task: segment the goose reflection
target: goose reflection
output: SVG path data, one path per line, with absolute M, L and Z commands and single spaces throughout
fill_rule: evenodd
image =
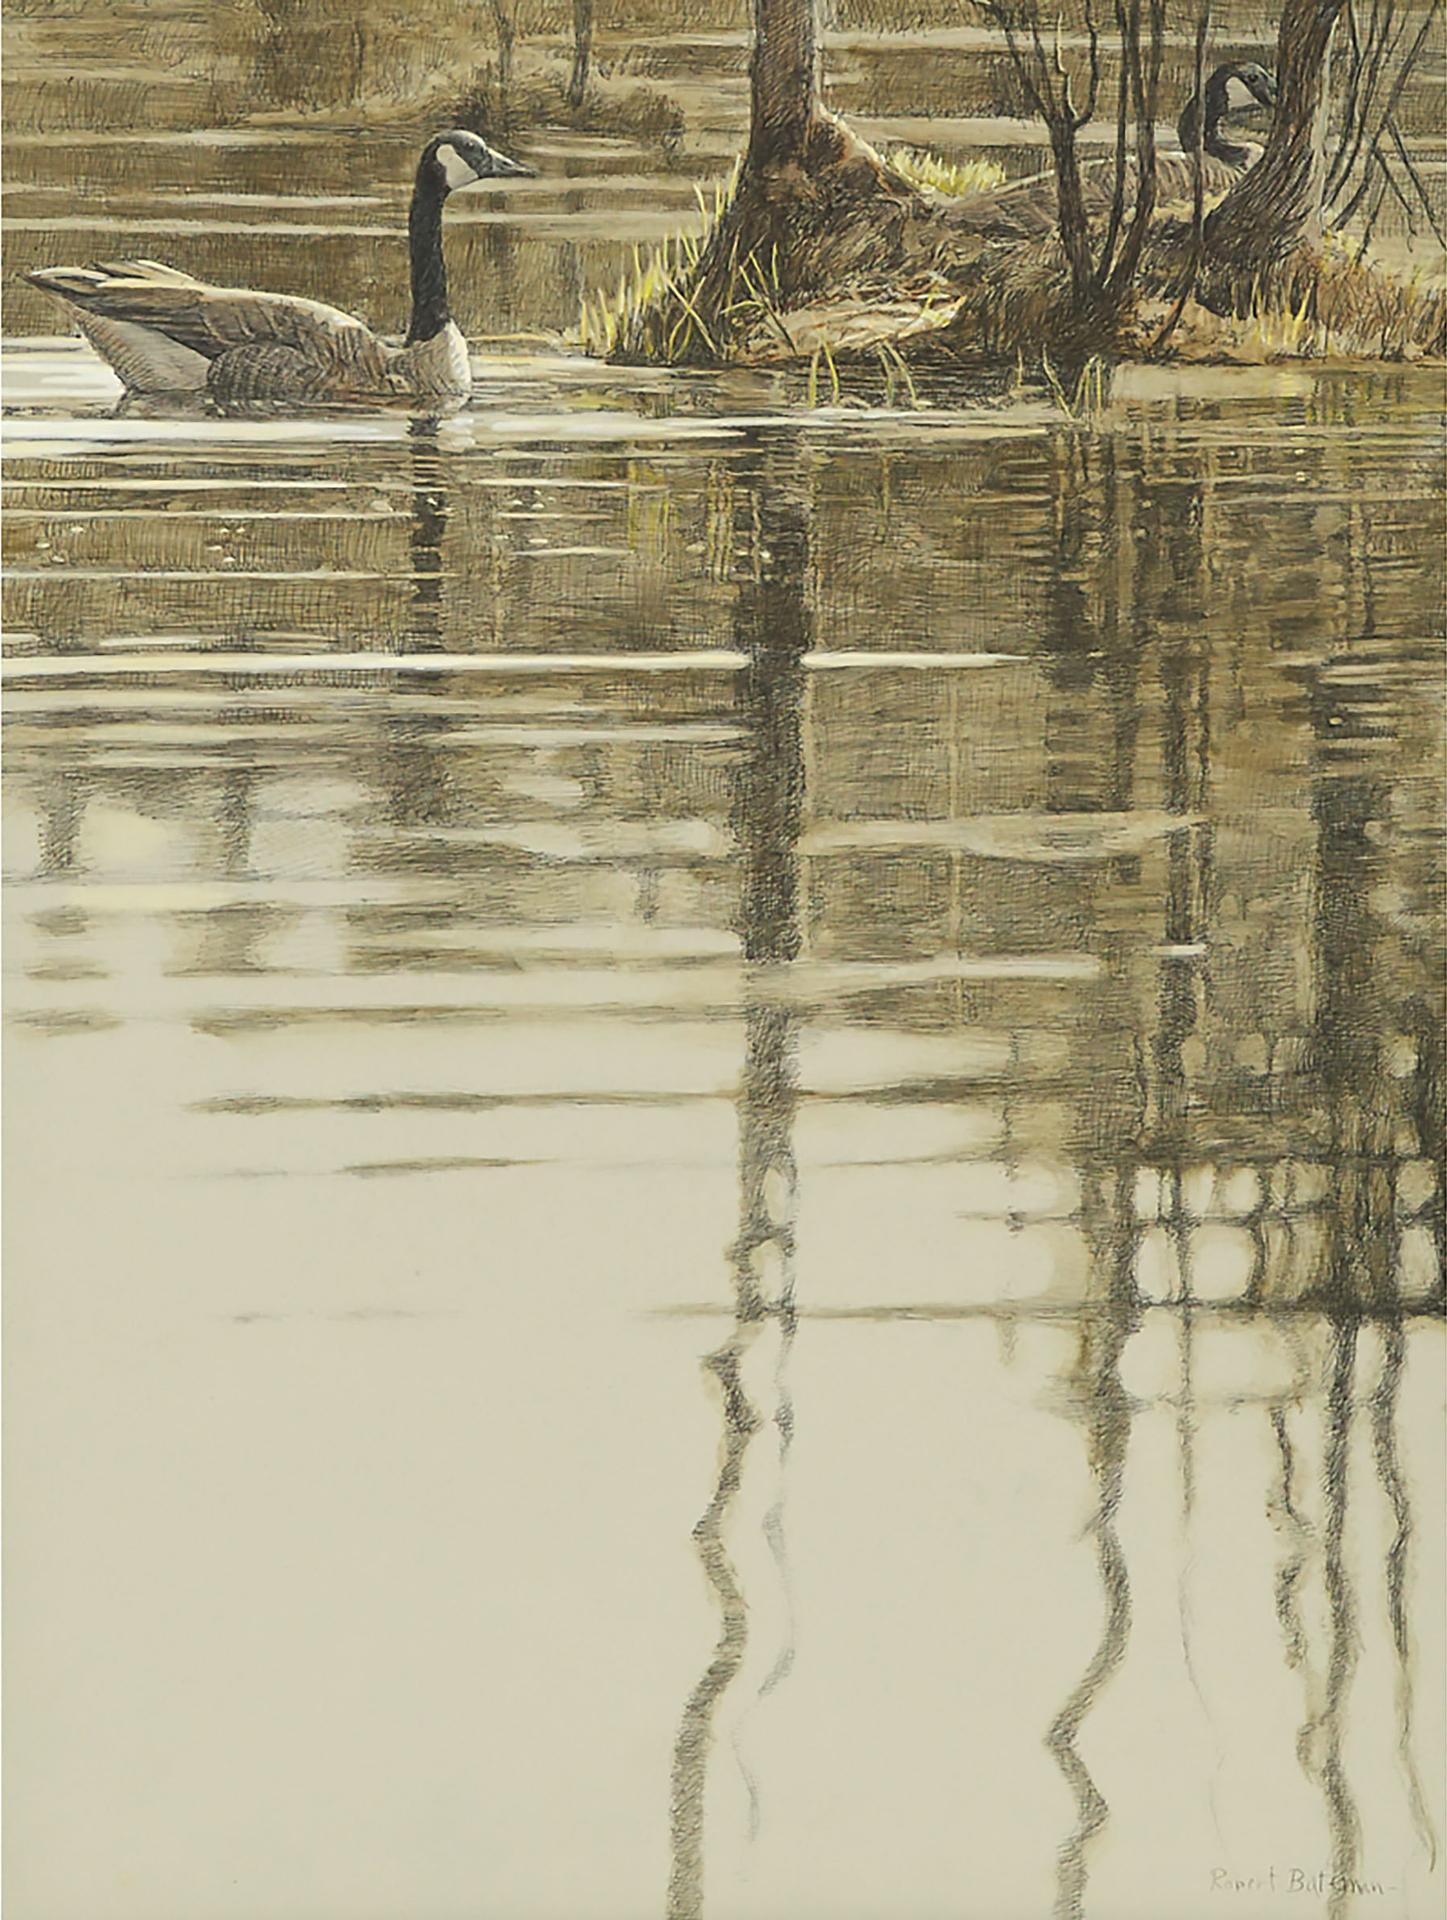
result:
M 408 538 L 410 563 L 409 577 L 410 637 L 416 651 L 444 651 L 444 547 L 450 515 L 437 418 L 418 416 L 408 422 L 408 448 L 411 490 Z
M 707 1772 L 720 1701 L 743 1667 L 750 1631 L 749 1607 L 726 1543 L 738 1526 L 747 1453 L 760 1430 L 772 1423 L 778 1443 L 770 1474 L 774 1488 L 760 1525 L 789 1611 L 784 1515 L 785 1472 L 794 1429 L 788 1365 L 797 1327 L 794 1278 L 797 1177 L 792 1136 L 797 1102 L 797 1013 L 769 990 L 777 968 L 798 958 L 803 940 L 798 853 L 805 777 L 802 740 L 803 658 L 809 644 L 807 512 L 790 448 L 762 446 L 739 471 L 735 528 L 748 538 L 734 616 L 735 645 L 746 658 L 738 692 L 746 744 L 734 778 L 733 827 L 740 864 L 738 931 L 744 957 L 744 1059 L 739 1098 L 740 1226 L 729 1256 L 734 1302 L 732 1326 L 703 1364 L 719 1392 L 722 1416 L 721 1461 L 710 1501 L 694 1530 L 695 1543 L 719 1612 L 718 1642 L 685 1705 L 674 1747 L 670 1801 L 671 1865 L 667 1910 L 670 1920 L 690 1920 L 704 1911 Z M 794 1659 L 791 1622 L 758 1691 L 764 1698 L 786 1678 Z M 751 1836 L 762 1818 L 757 1787 L 737 1740 L 734 1749 L 748 1795 Z
M 446 652 L 448 635 L 446 544 L 451 514 L 437 417 L 416 416 L 408 422 L 408 554 L 406 611 L 394 644 L 404 653 L 425 654 Z M 447 824 L 454 809 L 446 735 L 456 723 L 446 701 L 446 676 L 423 672 L 408 677 L 404 712 L 388 712 L 382 722 L 380 783 L 385 794 L 389 819 L 398 826 L 422 828 Z

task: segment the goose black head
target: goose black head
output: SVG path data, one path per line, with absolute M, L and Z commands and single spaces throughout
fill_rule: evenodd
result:
M 510 158 L 490 146 L 474 132 L 454 128 L 437 136 L 423 152 L 421 169 L 444 194 L 464 189 L 493 178 L 510 177 L 534 177 L 534 169 Z
M 1256 62 L 1220 64 L 1210 75 L 1204 89 L 1204 124 L 1201 97 L 1194 94 L 1185 106 L 1178 124 L 1178 136 L 1183 149 L 1190 152 L 1200 135 L 1205 152 L 1236 166 L 1248 165 L 1252 150 L 1228 141 L 1221 131 L 1221 122 L 1236 109 L 1254 103 L 1270 108 L 1276 105 L 1277 91 L 1275 76 Z
M 1224 97 L 1223 104 L 1228 109 L 1243 107 L 1253 102 L 1267 108 L 1275 107 L 1277 97 L 1277 84 L 1274 76 L 1260 64 L 1254 62 L 1232 63 L 1218 70 L 1214 78 L 1218 80 Z

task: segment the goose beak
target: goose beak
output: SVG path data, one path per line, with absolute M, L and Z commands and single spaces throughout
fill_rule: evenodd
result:
M 509 177 L 530 178 L 537 177 L 535 169 L 509 157 L 494 149 L 488 148 L 490 171 L 488 175 L 480 175 L 479 179 L 494 177 Z

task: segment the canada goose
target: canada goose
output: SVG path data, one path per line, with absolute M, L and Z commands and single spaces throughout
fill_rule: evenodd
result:
M 1220 64 L 1203 87 L 1204 121 L 1202 132 L 1204 193 L 1208 200 L 1225 192 L 1262 154 L 1259 145 L 1228 141 L 1220 129 L 1227 114 L 1253 101 L 1268 108 L 1276 103 L 1276 84 L 1272 75 L 1256 62 Z M 1000 239 L 1030 240 L 1055 231 L 1059 220 L 1054 171 L 1030 175 L 962 201 L 953 220 L 965 230 Z M 1177 128 L 1181 151 L 1159 153 L 1156 161 L 1157 204 L 1164 207 L 1193 196 L 1197 121 L 1201 113 L 1201 96 L 1193 95 L 1183 110 Z M 1109 217 L 1115 193 L 1114 161 L 1092 161 L 1081 168 L 1081 182 L 1087 215 L 1093 224 Z M 1128 218 L 1135 192 L 1135 161 L 1129 159 L 1124 182 L 1124 207 Z
M 205 393 L 218 400 L 323 402 L 373 398 L 414 398 L 431 402 L 465 399 L 472 385 L 466 341 L 450 316 L 442 239 L 442 210 L 449 193 L 500 176 L 532 176 L 532 169 L 502 155 L 470 131 L 452 130 L 432 139 L 420 157 L 410 208 L 411 318 L 404 344 L 387 344 L 359 319 L 337 308 L 301 297 L 211 285 L 151 259 L 134 259 L 31 271 L 28 280 L 67 301 L 84 333 L 131 391 L 144 394 Z

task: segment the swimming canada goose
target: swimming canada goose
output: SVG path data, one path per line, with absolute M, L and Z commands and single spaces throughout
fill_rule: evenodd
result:
M 533 170 L 497 152 L 471 131 L 452 130 L 433 139 L 421 154 L 410 208 L 411 318 L 404 344 L 388 344 L 357 318 L 334 307 L 301 297 L 211 285 L 153 260 L 137 259 L 37 270 L 26 278 L 67 302 L 86 336 L 133 392 L 147 394 L 204 393 L 217 400 L 324 402 L 384 398 L 448 401 L 466 398 L 472 386 L 467 343 L 450 315 L 442 239 L 442 209 L 450 193 L 497 176 L 531 176 Z
M 1208 200 L 1225 192 L 1262 155 L 1260 145 L 1229 141 L 1222 132 L 1222 122 L 1229 113 L 1252 102 L 1269 107 L 1276 103 L 1276 79 L 1256 62 L 1221 64 L 1211 73 L 1201 96 L 1193 95 L 1183 110 L 1177 128 L 1181 151 L 1158 153 L 1156 165 L 1158 207 L 1190 200 L 1193 194 L 1196 132 L 1204 98 L 1204 123 L 1202 129 L 1204 197 Z M 966 230 L 1003 239 L 1034 239 L 1056 230 L 1059 212 L 1053 170 L 1027 176 L 960 202 L 956 222 Z M 1081 183 L 1087 214 L 1093 225 L 1109 217 L 1115 192 L 1115 162 L 1101 159 L 1081 166 Z M 1128 219 L 1135 195 L 1135 160 L 1128 159 L 1124 183 L 1124 211 Z

